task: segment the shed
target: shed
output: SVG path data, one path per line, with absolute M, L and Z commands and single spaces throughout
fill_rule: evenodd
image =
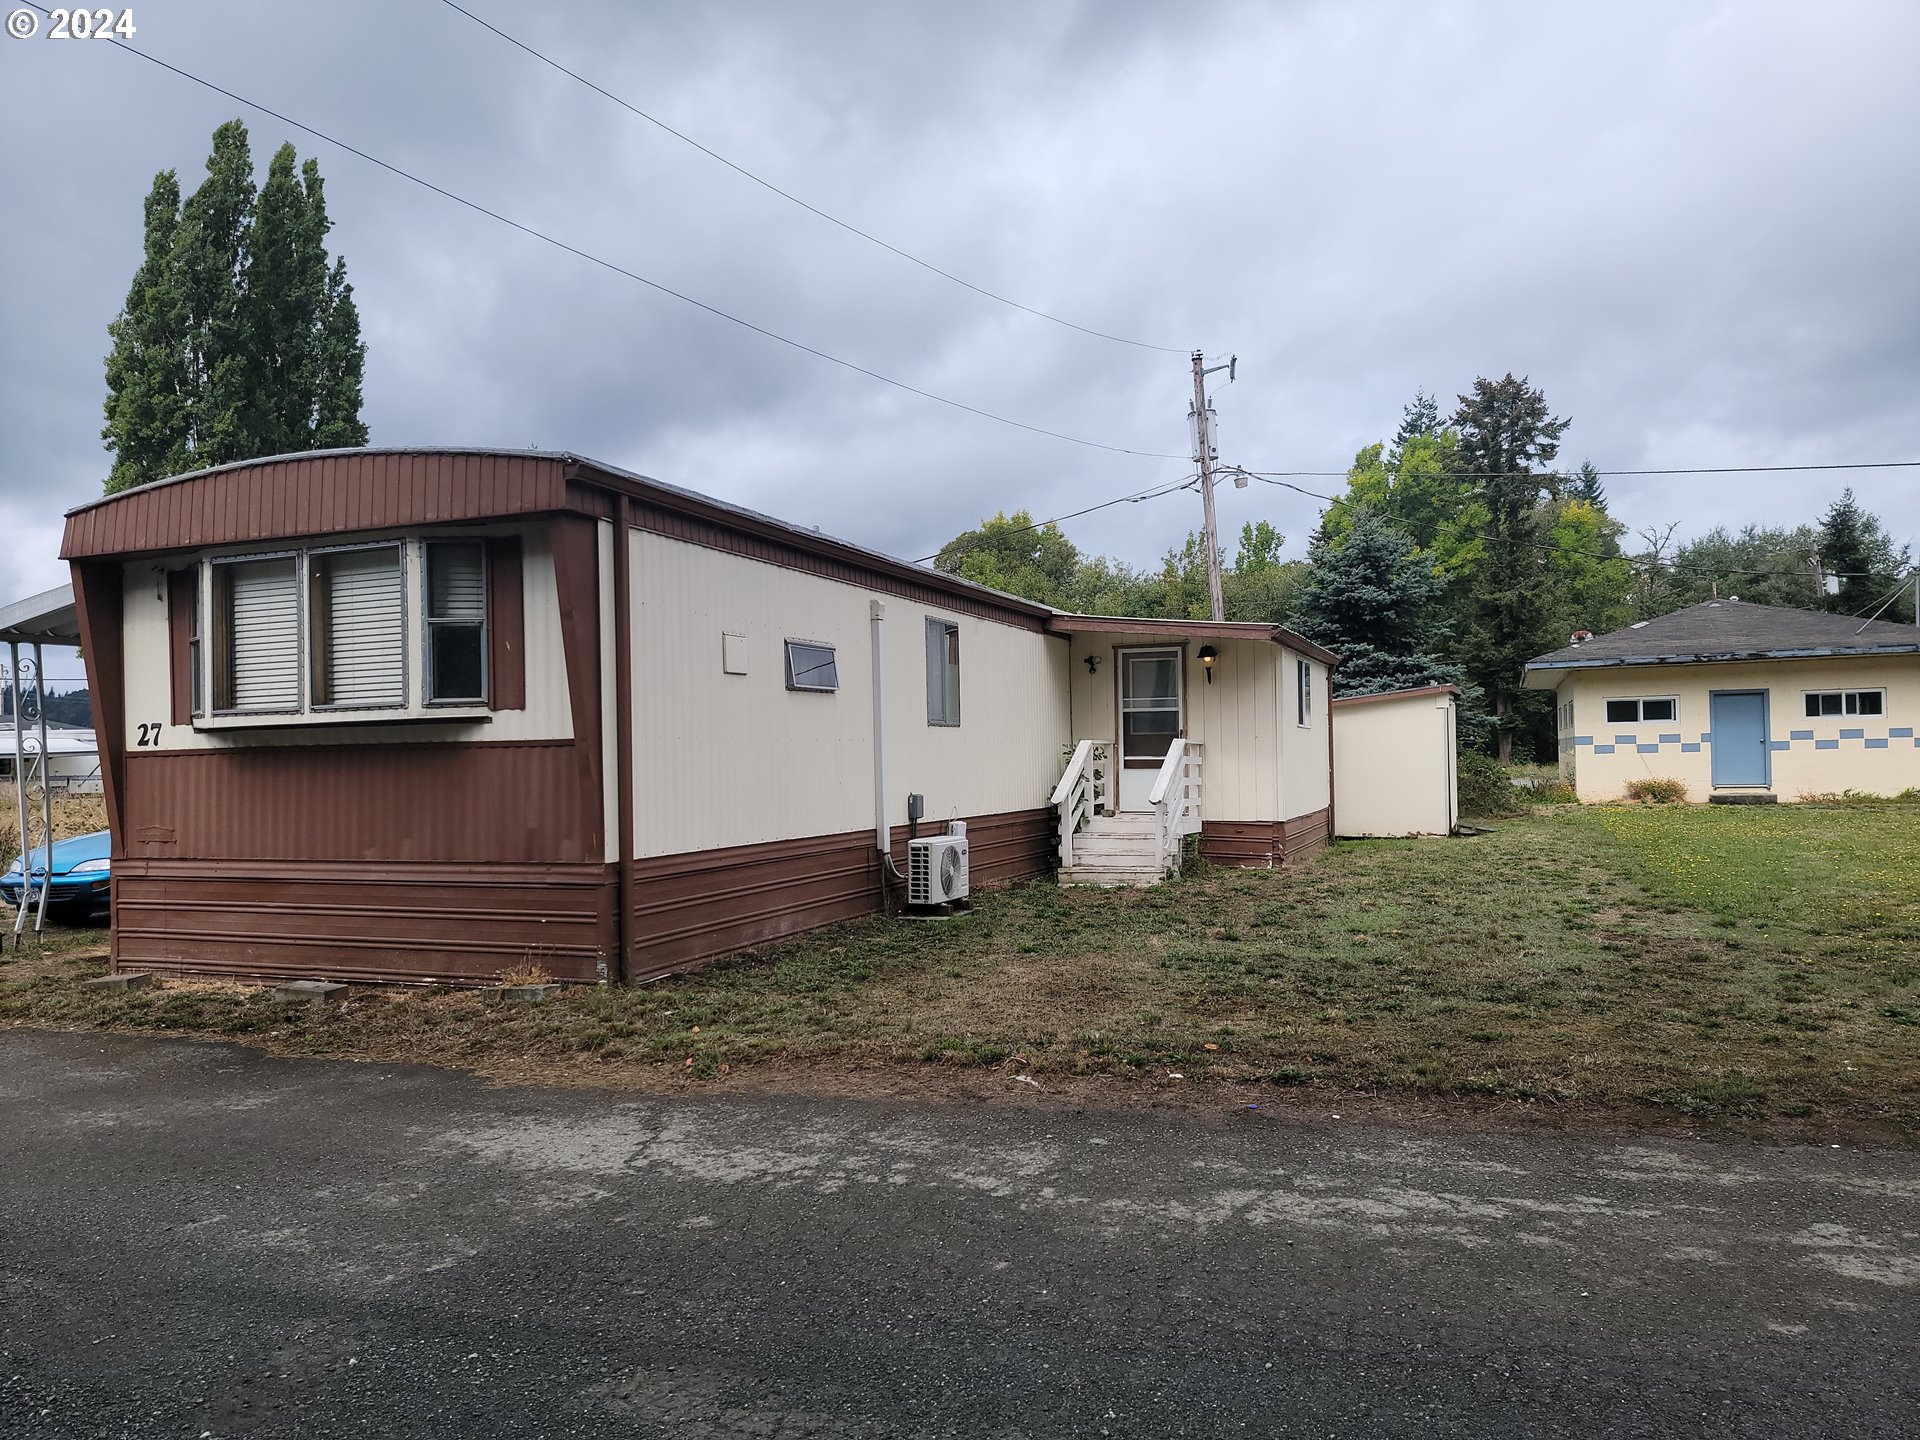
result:
M 194 473 L 112 496 L 70 513 L 63 550 L 74 571 L 113 837 L 115 963 L 188 972 L 479 983 L 529 961 L 566 980 L 640 980 L 897 902 L 915 795 L 929 823 L 964 820 L 975 884 L 1047 875 L 1098 830 L 1127 865 L 1147 854 L 1157 880 L 1189 835 L 1218 860 L 1269 866 L 1306 855 L 1330 833 L 1329 653 L 1276 626 L 1075 616 L 579 456 L 552 452 L 355 450 L 278 457 Z
M 1457 822 L 1457 687 L 1434 685 L 1337 699 L 1333 703 L 1334 719 L 1335 833 L 1342 837 L 1451 835 Z

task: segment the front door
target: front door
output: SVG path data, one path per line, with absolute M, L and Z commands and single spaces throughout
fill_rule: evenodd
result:
M 1768 740 L 1767 694 L 1763 691 L 1713 692 L 1710 697 L 1711 776 L 1714 787 L 1766 787 L 1770 782 L 1770 758 Z
M 1119 653 L 1119 804 L 1122 811 L 1149 809 L 1149 794 L 1172 742 L 1184 733 L 1182 653 L 1178 648 L 1120 649 Z

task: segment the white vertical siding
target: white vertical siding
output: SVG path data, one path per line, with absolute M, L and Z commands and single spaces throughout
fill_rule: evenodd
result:
M 1332 697 L 1327 666 L 1284 647 L 1275 646 L 1281 657 L 1277 666 L 1276 687 L 1283 738 L 1281 747 L 1282 765 L 1279 819 L 1289 820 L 1327 808 L 1332 799 L 1332 752 L 1329 743 L 1329 708 Z M 1311 708 L 1308 725 L 1298 724 L 1299 661 L 1306 658 L 1311 677 Z
M 1068 733 L 1064 642 L 1029 630 L 980 619 L 635 529 L 631 535 L 635 850 L 640 857 L 867 829 L 873 824 L 872 704 L 869 599 L 886 604 L 889 822 L 905 824 L 908 792 L 925 794 L 927 821 L 1042 807 L 1057 778 Z M 925 619 L 932 614 L 960 625 L 961 725 L 929 726 L 925 682 Z M 790 638 L 831 645 L 836 651 L 839 689 L 831 694 L 786 690 L 783 643 Z M 723 635 L 736 634 L 746 674 L 724 673 Z
M 1185 644 L 1186 737 L 1203 743 L 1202 819 L 1221 821 L 1270 821 L 1279 818 L 1282 754 L 1288 738 L 1275 707 L 1275 675 L 1282 649 L 1266 639 L 1206 639 Z M 1073 636 L 1069 669 L 1072 692 L 1073 739 L 1117 740 L 1116 716 L 1117 648 L 1180 646 L 1179 640 L 1112 632 L 1082 632 Z M 1220 651 L 1211 686 L 1197 657 L 1200 646 L 1210 642 Z M 1089 655 L 1099 658 L 1099 668 L 1090 674 L 1084 662 Z

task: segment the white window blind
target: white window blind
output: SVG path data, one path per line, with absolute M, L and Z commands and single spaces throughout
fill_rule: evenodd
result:
M 429 702 L 478 702 L 486 696 L 485 656 L 486 582 L 484 547 L 479 542 L 432 542 L 427 545 L 428 646 Z
M 379 548 L 317 554 L 310 558 L 314 623 L 314 703 L 347 707 L 402 706 L 405 702 L 405 617 L 401 553 L 398 545 Z
M 229 622 L 228 683 L 222 687 L 231 710 L 279 711 L 297 709 L 300 700 L 299 643 L 299 610 L 295 559 L 290 557 L 224 565 Z

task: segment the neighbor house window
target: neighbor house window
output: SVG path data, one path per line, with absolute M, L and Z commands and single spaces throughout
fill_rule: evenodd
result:
M 295 711 L 301 707 L 301 629 L 297 555 L 214 561 L 212 568 L 216 644 L 213 709 L 230 713 L 273 713 Z
M 486 697 L 486 582 L 484 545 L 477 541 L 430 541 L 425 544 L 426 591 L 427 703 L 483 703 Z
M 312 705 L 333 708 L 402 707 L 406 700 L 406 625 L 402 549 L 397 543 L 371 547 L 315 552 L 308 556 L 308 600 Z
M 929 617 L 925 627 L 928 724 L 942 726 L 959 726 L 960 720 L 959 625 L 955 622 Z
M 1310 661 L 1300 658 L 1296 662 L 1297 684 L 1297 724 L 1302 727 L 1309 726 L 1312 721 L 1312 666 Z
M 1673 697 L 1610 699 L 1605 702 L 1605 718 L 1608 724 L 1633 724 L 1642 722 L 1673 721 L 1677 719 L 1677 699 Z
M 790 639 L 785 642 L 786 656 L 786 685 L 789 690 L 833 692 L 838 689 L 836 655 L 833 646 Z
M 1885 714 L 1883 690 L 1805 692 L 1805 715 L 1811 718 L 1842 716 L 1879 716 Z
M 1563 732 L 1572 730 L 1574 725 L 1574 706 L 1572 701 L 1565 701 L 1560 708 L 1560 728 Z

